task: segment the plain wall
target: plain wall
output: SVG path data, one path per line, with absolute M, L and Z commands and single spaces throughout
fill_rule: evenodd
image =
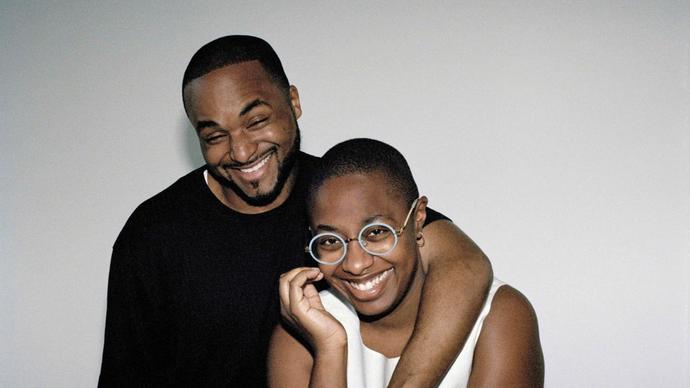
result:
M 690 221 L 690 90 L 690 4 L 686 1 L 624 2 L 585 1 L 463 2 L 245 2 L 244 1 L 69 2 L 0 1 L 0 387 L 93 387 L 97 382 L 102 348 L 107 280 L 112 243 L 135 206 L 201 163 L 198 143 L 182 109 L 180 88 L 182 74 L 191 55 L 206 41 L 231 33 L 255 34 L 268 40 L 282 58 L 288 77 L 300 90 L 304 113 L 300 121 L 304 150 L 319 155 L 340 140 L 367 135 L 392 143 L 408 157 L 421 189 L 432 205 L 454 219 L 490 256 L 496 275 L 527 294 L 538 313 L 546 365 L 547 387 L 689 387 Z

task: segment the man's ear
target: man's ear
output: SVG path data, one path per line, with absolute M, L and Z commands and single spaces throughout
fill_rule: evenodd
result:
M 421 196 L 417 202 L 417 208 L 414 213 L 415 227 L 417 232 L 421 232 L 426 218 L 426 209 L 428 202 L 428 198 L 425 196 Z
M 296 119 L 300 118 L 300 117 L 302 113 L 300 102 L 299 95 L 297 88 L 293 85 L 291 85 L 289 89 L 289 93 L 290 103 Z

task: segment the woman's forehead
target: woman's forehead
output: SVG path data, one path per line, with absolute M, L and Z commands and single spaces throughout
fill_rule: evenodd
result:
M 376 171 L 375 172 L 365 173 L 358 172 L 339 176 L 334 176 L 326 179 L 319 188 L 315 197 L 316 201 L 322 204 L 337 205 L 332 201 L 342 202 L 365 201 L 390 195 L 389 182 L 383 173 Z
M 371 173 L 357 173 L 329 178 L 323 183 L 314 197 L 314 202 L 312 210 L 312 218 L 313 224 L 338 218 L 343 218 L 363 220 L 376 216 L 391 217 L 401 208 L 408 207 L 402 195 L 396 195 L 397 191 L 392 187 L 383 173 L 375 172 Z

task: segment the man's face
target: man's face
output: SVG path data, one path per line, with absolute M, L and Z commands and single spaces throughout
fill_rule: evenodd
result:
M 384 316 L 394 310 L 403 300 L 413 286 L 421 287 L 421 270 L 419 266 L 420 256 L 415 237 L 416 231 L 421 229 L 425 212 L 425 201 L 415 209 L 407 226 L 398 239 L 398 244 L 392 251 L 384 255 L 373 255 L 368 253 L 355 241 L 348 243 L 346 257 L 336 265 L 318 265 L 329 285 L 351 303 L 360 314 L 367 316 Z M 379 172 L 365 174 L 352 174 L 328 179 L 319 189 L 313 200 L 311 216 L 311 227 L 314 234 L 325 232 L 334 232 L 345 238 L 356 238 L 363 227 L 373 222 L 383 222 L 397 230 L 402 226 L 411 204 L 402 199 L 400 195 L 391 194 L 386 176 Z
M 232 206 L 240 210 L 254 206 L 271 206 L 278 198 L 285 199 L 292 187 L 290 181 L 296 154 L 299 147 L 299 132 L 296 120 L 301 114 L 299 98 L 296 88 L 290 87 L 289 96 L 275 84 L 258 61 L 252 61 L 226 66 L 215 70 L 190 82 L 183 91 L 189 119 L 197 131 L 203 155 L 212 176 L 222 185 L 225 198 Z

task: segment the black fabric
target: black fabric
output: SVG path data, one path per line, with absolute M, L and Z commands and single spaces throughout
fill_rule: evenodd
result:
M 193 171 L 138 207 L 130 217 L 114 244 L 109 277 L 104 351 L 99 383 L 100 387 L 172 386 L 204 386 L 265 387 L 267 347 L 271 332 L 279 317 L 278 278 L 281 273 L 300 265 L 314 265 L 303 252 L 307 236 L 305 197 L 306 183 L 318 159 L 302 152 L 299 157 L 299 175 L 294 191 L 283 205 L 266 213 L 254 215 L 241 214 L 226 207 L 211 193 L 204 180 L 202 168 Z M 429 209 L 427 223 L 446 217 Z

